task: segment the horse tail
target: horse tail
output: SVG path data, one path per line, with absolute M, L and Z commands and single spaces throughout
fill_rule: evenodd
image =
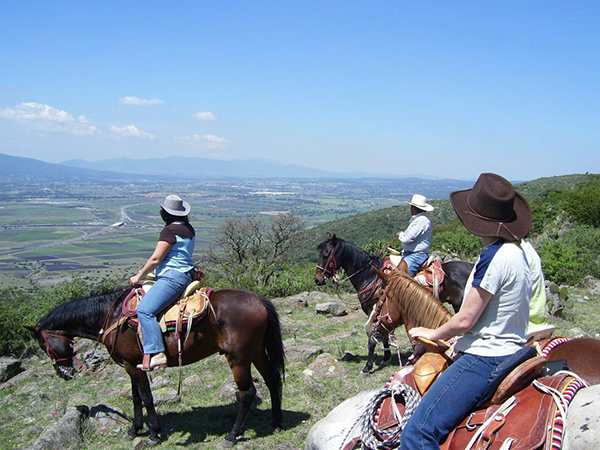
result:
M 279 379 L 282 380 L 285 378 L 285 354 L 284 350 L 280 323 L 279 316 L 272 302 L 264 297 L 260 298 L 268 314 L 268 319 L 264 343 L 268 363 L 271 368 L 276 371 Z

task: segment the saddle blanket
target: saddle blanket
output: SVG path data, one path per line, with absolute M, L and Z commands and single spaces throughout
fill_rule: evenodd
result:
M 181 316 L 182 319 L 182 325 L 186 327 L 190 320 L 195 323 L 203 319 L 208 311 L 209 299 L 213 289 L 203 287 L 198 289 L 199 284 L 197 281 L 190 284 L 184 293 L 182 298 L 175 303 L 162 313 L 158 318 L 163 333 L 176 330 L 178 321 Z M 122 310 L 124 315 L 128 317 L 127 323 L 132 329 L 137 329 L 139 325 L 137 314 L 138 305 L 145 294 L 145 289 L 133 289 L 123 302 Z

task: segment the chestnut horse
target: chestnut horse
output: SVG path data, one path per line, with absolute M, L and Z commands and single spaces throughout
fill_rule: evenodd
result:
M 381 339 L 387 337 L 391 331 L 400 325 L 404 325 L 407 331 L 414 327 L 420 326 L 435 329 L 447 322 L 452 316 L 448 310 L 424 288 L 413 279 L 404 273 L 394 272 L 390 274 L 374 269 L 378 276 L 383 280 L 385 287 L 385 293 L 380 301 L 376 306 L 367 326 L 367 331 L 373 339 Z M 600 340 L 588 338 L 576 338 L 561 344 L 550 350 L 546 357 L 549 361 L 558 360 L 566 360 L 569 369 L 586 380 L 591 385 L 600 384 Z
M 372 266 L 381 267 L 383 261 L 381 257 L 371 254 L 351 243 L 328 233 L 325 240 L 318 245 L 319 255 L 314 280 L 317 285 L 324 285 L 330 277 L 334 277 L 339 269 L 343 268 L 349 280 L 358 292 L 358 296 L 361 307 L 365 314 L 370 315 L 377 300 L 374 294 L 381 283 Z M 470 262 L 452 261 L 442 264 L 442 268 L 445 273 L 445 277 L 440 295 L 440 300 L 451 304 L 455 312 L 459 311 L 462 300 L 464 287 L 473 266 Z M 370 339 L 368 346 L 369 353 L 366 364 L 361 373 L 366 374 L 372 370 L 374 364 L 376 341 Z M 391 359 L 387 335 L 383 337 L 384 357 L 378 368 L 380 369 L 388 365 Z
M 225 438 L 224 443 L 234 443 L 244 431 L 246 419 L 256 393 L 251 374 L 251 363 L 260 372 L 270 392 L 272 407 L 272 425 L 274 429 L 280 428 L 282 420 L 281 398 L 285 364 L 285 358 L 278 315 L 273 304 L 268 300 L 252 292 L 237 290 L 218 290 L 211 293 L 208 315 L 192 326 L 190 334 L 183 347 L 182 361 L 184 365 L 193 363 L 218 352 L 226 356 L 239 391 L 239 405 L 237 417 L 232 430 Z M 120 319 L 123 300 L 132 288 L 120 292 L 87 298 L 78 298 L 60 305 L 41 318 L 35 327 L 28 327 L 52 361 L 57 374 L 62 378 L 68 380 L 74 376 L 73 359 L 73 337 L 79 337 L 103 342 L 115 362 L 123 366 L 130 377 L 134 409 L 133 426 L 127 431 L 130 438 L 137 436 L 143 425 L 142 407 L 146 408 L 151 443 L 161 442 L 161 428 L 155 408 L 147 374 L 136 367 L 142 360 L 142 354 L 135 331 L 126 325 L 116 328 L 104 337 L 103 332 Z M 178 366 L 178 342 L 175 331 L 164 335 L 169 367 Z

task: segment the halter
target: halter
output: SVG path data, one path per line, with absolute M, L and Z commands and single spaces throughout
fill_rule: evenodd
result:
M 61 362 L 70 362 L 70 366 L 72 367 L 74 362 L 78 365 L 78 371 L 81 371 L 82 366 L 76 358 L 75 352 L 69 357 L 60 358 L 51 346 L 50 346 L 48 338 L 49 337 L 60 339 L 66 342 L 71 349 L 73 345 L 73 340 L 61 334 L 50 332 L 46 330 L 42 330 L 40 334 L 44 339 L 45 349 L 46 353 L 50 358 L 52 360 L 53 364 L 58 366 L 69 367 L 61 364 Z

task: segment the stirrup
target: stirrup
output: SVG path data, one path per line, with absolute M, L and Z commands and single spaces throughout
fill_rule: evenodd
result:
M 143 357 L 142 364 L 137 365 L 137 368 L 145 372 L 163 369 L 167 367 L 167 362 L 156 363 L 154 360 L 157 356 L 162 354 L 161 352 L 153 357 L 149 354 L 144 354 Z

